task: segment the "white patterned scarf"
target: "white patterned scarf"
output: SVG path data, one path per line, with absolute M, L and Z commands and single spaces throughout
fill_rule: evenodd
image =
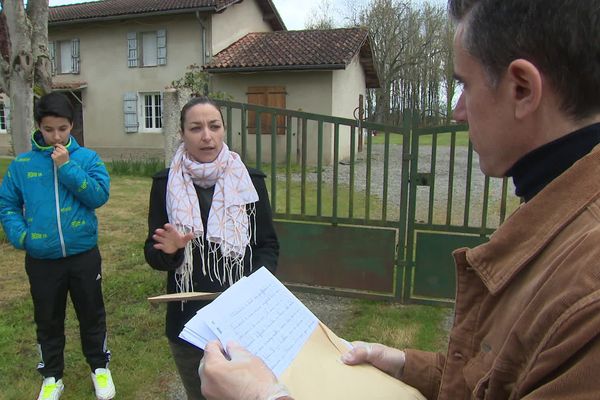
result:
M 243 276 L 244 256 L 252 238 L 256 239 L 256 233 L 251 231 L 252 224 L 250 219 L 255 217 L 255 204 L 259 198 L 246 168 L 237 153 L 230 151 L 225 142 L 217 158 L 212 163 L 201 163 L 194 160 L 189 156 L 182 143 L 176 151 L 170 166 L 166 197 L 166 207 L 169 221 L 182 235 L 193 231 L 194 239 L 187 243 L 184 250 L 184 261 L 176 271 L 177 292 L 193 292 L 193 249 L 199 247 L 202 260 L 202 273 L 212 280 L 217 279 L 222 285 L 227 282 L 231 285 Z M 194 184 L 204 188 L 215 186 L 206 226 L 206 241 L 209 247 L 208 260 L 205 260 L 204 247 L 205 241 L 199 201 Z M 219 269 L 219 264 L 223 264 L 223 270 Z

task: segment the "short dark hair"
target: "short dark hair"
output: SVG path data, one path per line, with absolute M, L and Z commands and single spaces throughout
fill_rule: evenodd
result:
M 223 125 L 225 125 L 223 115 L 220 108 L 213 100 L 206 96 L 199 96 L 193 98 L 186 103 L 183 107 L 180 114 L 180 122 L 181 132 L 183 133 L 184 129 L 184 125 L 186 118 L 186 114 L 189 109 L 196 105 L 201 104 L 209 104 L 216 108 L 219 112 Z
M 73 123 L 74 117 L 74 108 L 67 96 L 59 92 L 52 92 L 41 97 L 35 104 L 34 117 L 38 125 L 40 125 L 43 118 L 47 116 L 60 117 L 68 119 L 70 123 Z
M 453 18 L 464 23 L 463 46 L 473 56 L 480 61 L 486 71 L 492 85 L 496 85 L 508 66 L 513 60 L 521 58 L 532 62 L 542 73 L 560 98 L 562 111 L 577 119 L 583 119 L 600 111 L 600 25 L 600 7 L 597 0 L 448 0 L 448 9 Z

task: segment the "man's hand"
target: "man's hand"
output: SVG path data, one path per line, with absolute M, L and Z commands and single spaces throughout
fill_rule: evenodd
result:
M 204 356 L 200 364 L 199 371 L 203 394 L 208 400 L 272 400 L 290 397 L 285 387 L 277 382 L 277 378 L 261 359 L 255 356 L 236 343 L 229 343 L 227 347 L 231 361 L 225 357 L 218 341 L 212 341 L 206 346 Z
M 154 248 L 162 251 L 167 254 L 173 254 L 180 249 L 185 247 L 188 242 L 194 238 L 194 234 L 191 232 L 184 235 L 177 231 L 177 229 L 171 224 L 167 223 L 161 228 L 156 229 L 152 239 L 156 242 L 153 246 Z
M 349 365 L 355 365 L 365 363 L 369 363 L 386 373 L 398 379 L 401 379 L 405 363 L 405 353 L 400 350 L 376 343 L 369 343 L 358 341 L 352 343 L 354 348 L 342 356 L 342 361 Z
M 58 168 L 64 164 L 69 161 L 69 153 L 65 146 L 61 144 L 56 144 L 54 148 L 54 150 L 51 155 L 51 157 Z

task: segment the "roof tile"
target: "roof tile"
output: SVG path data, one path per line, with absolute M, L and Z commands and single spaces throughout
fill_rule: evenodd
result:
M 237 2 L 237 0 L 104 0 L 98 1 L 51 7 L 49 9 L 49 24 L 70 21 L 110 17 L 124 15 L 140 14 L 180 10 L 186 10 L 204 7 L 209 7 L 219 10 L 233 3 Z
M 296 69 L 323 69 L 329 66 L 333 69 L 343 68 L 350 63 L 354 56 L 360 52 L 361 62 L 365 68 L 369 85 L 378 85 L 378 79 L 374 67 L 368 32 L 365 28 L 345 28 L 343 29 L 284 31 L 250 33 L 217 54 L 203 68 L 210 72 L 246 71 Z

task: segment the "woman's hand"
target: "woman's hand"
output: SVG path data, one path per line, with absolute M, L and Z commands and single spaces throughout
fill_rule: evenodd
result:
M 162 251 L 167 254 L 172 254 L 185 247 L 188 242 L 194 238 L 194 233 L 181 234 L 172 224 L 166 223 L 163 228 L 157 228 L 152 238 L 156 242 L 153 246 L 154 248 Z

